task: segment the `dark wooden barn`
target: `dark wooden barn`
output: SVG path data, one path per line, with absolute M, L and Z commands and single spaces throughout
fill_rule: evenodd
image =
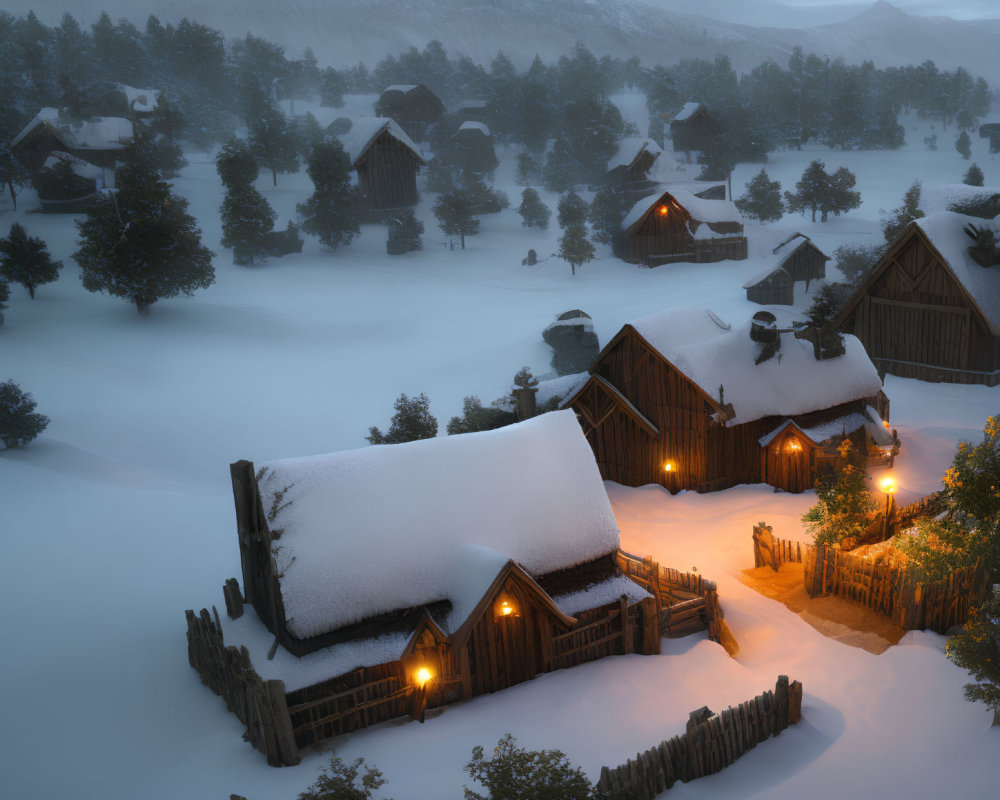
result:
M 620 140 L 615 154 L 608 160 L 607 167 L 606 182 L 612 186 L 628 189 L 636 186 L 649 189 L 649 178 L 653 165 L 662 154 L 662 148 L 649 138 L 630 137 Z
M 765 324 L 762 337 L 750 322 L 735 330 L 706 309 L 674 309 L 626 324 L 601 352 L 590 371 L 592 377 L 565 403 L 577 412 L 604 479 L 630 485 L 661 484 L 673 492 L 683 489 L 714 491 L 742 483 L 765 483 L 796 493 L 813 487 L 816 475 L 832 465 L 838 444 L 848 435 L 864 458 L 888 463 L 897 445 L 887 426 L 888 406 L 877 372 L 857 338 L 845 337 L 846 352 L 841 357 L 817 360 L 811 343 Z M 764 339 L 770 342 L 772 357 L 766 358 Z
M 439 98 L 424 84 L 390 85 L 381 94 L 375 106 L 376 116 L 395 120 L 411 138 L 417 141 L 424 141 L 431 126 L 440 121 L 445 113 L 445 107 Z
M 465 122 L 479 122 L 491 127 L 495 125 L 495 108 L 489 101 L 478 99 L 462 100 L 450 115 L 455 126 L 459 126 Z
M 779 258 L 778 266 L 784 269 L 790 276 L 793 282 L 805 281 L 807 290 L 810 281 L 826 277 L 826 262 L 831 259 L 817 247 L 807 235 L 796 233 L 774 248 L 772 252 Z
M 951 212 L 942 212 L 913 221 L 899 236 L 849 302 L 840 316 L 840 328 L 860 338 L 879 370 L 901 376 L 931 381 L 1000 385 L 1000 257 L 991 225 L 997 224 Z
M 792 305 L 794 301 L 794 281 L 789 273 L 782 267 L 778 267 L 758 275 L 743 284 L 749 301 L 761 305 Z
M 10 143 L 11 153 L 30 173 L 44 211 L 80 212 L 97 190 L 114 185 L 114 171 L 117 160 L 134 136 L 132 124 L 128 119 L 116 117 L 98 117 L 87 120 L 68 119 L 53 108 L 44 108 Z
M 450 143 L 455 166 L 466 172 L 481 175 L 492 175 L 499 164 L 495 151 L 492 133 L 486 124 L 478 121 L 468 121 L 461 124 L 451 138 Z
M 665 191 L 658 191 L 637 202 L 622 221 L 625 243 L 624 259 L 629 261 L 654 266 L 681 261 L 699 263 L 707 263 L 730 259 L 739 260 L 747 258 L 747 241 L 743 233 L 742 219 L 736 206 L 728 200 L 711 200 L 698 197 L 686 188 L 672 187 Z
M 696 102 L 688 102 L 673 118 L 670 123 L 670 131 L 674 152 L 685 152 L 689 162 L 692 151 L 702 151 L 711 139 L 719 134 L 720 130 L 716 122 L 703 104 Z
M 349 131 L 340 138 L 351 161 L 351 167 L 357 171 L 358 185 L 365 206 L 376 209 L 385 209 L 416 205 L 418 198 L 416 175 L 425 162 L 420 149 L 393 119 L 371 118 L 362 118 L 354 121 Z

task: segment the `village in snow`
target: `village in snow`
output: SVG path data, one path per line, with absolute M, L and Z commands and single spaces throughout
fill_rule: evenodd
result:
M 919 17 L 881 1 L 804 31 L 830 41 L 829 52 L 738 47 L 686 4 L 671 21 L 713 44 L 700 55 L 656 62 L 577 44 L 524 59 L 500 41 L 482 64 L 442 40 L 341 61 L 191 19 L 0 11 L 0 535 L 0 797 L 282 800 L 573 798 L 995 797 L 1000 781 L 1000 187 L 1000 85 L 949 60 L 944 41 L 1000 22 Z M 863 31 L 940 38 L 942 65 L 914 42 L 909 63 L 837 54 Z M 654 28 L 668 4 L 620 0 L 601 18 L 609 30 L 647 12 Z M 552 9 L 584 21 L 603 11 L 581 0 L 552 0 Z M 510 768 L 526 794 L 500 784 Z M 247 28 L 277 12 L 253 10 Z

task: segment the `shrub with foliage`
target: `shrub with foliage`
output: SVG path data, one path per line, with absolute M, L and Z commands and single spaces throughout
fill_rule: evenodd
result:
M 966 172 L 963 177 L 963 183 L 972 186 L 981 187 L 984 185 L 985 177 L 983 171 L 974 162 Z
M 401 208 L 390 211 L 387 216 L 387 223 L 388 227 L 386 249 L 389 255 L 399 255 L 423 249 L 421 236 L 424 232 L 424 223 L 417 219 L 412 208 Z
M 782 199 L 780 182 L 770 180 L 763 167 L 760 172 L 750 181 L 746 185 L 746 193 L 735 201 L 737 208 L 746 215 L 761 222 L 775 221 L 780 220 L 784 212 L 784 206 Z
M 522 193 L 522 201 L 517 211 L 522 219 L 522 227 L 533 227 L 542 230 L 547 230 L 551 214 L 550 209 L 543 203 L 535 189 L 529 187 L 524 189 Z
M 955 143 L 955 147 L 964 160 L 968 160 L 971 156 L 971 141 L 967 131 L 963 130 L 956 139 Z
M 359 758 L 348 765 L 335 755 L 331 759 L 329 767 L 323 768 L 319 777 L 308 789 L 298 795 L 298 800 L 371 800 L 373 791 L 379 789 L 387 782 L 378 768 L 366 766 L 363 758 Z
M 844 277 L 846 284 L 853 288 L 857 288 L 868 276 L 884 253 L 886 248 L 879 246 L 868 247 L 861 245 L 842 245 L 833 251 L 833 256 L 837 268 Z
M 56 281 L 62 264 L 51 257 L 46 244 L 42 239 L 28 236 L 22 225 L 16 222 L 11 225 L 9 236 L 0 240 L 0 273 L 7 281 L 19 283 L 27 289 L 32 300 L 35 296 L 35 289 L 39 285 Z
M 817 480 L 816 488 L 818 501 L 802 518 L 807 530 L 814 538 L 816 544 L 826 544 L 851 550 L 860 541 L 875 512 L 877 503 L 867 489 L 865 471 L 852 462 L 853 448 L 849 439 L 845 439 L 839 448 L 841 456 L 841 468 L 834 478 L 822 477 Z
M 34 411 L 37 405 L 31 394 L 23 391 L 13 380 L 0 383 L 0 440 L 6 448 L 21 448 L 37 437 L 48 426 L 49 418 Z
M 515 738 L 508 732 L 498 742 L 491 759 L 486 759 L 481 744 L 474 747 L 471 761 L 464 767 L 467 773 L 486 788 L 488 794 L 481 794 L 464 786 L 464 800 L 586 800 L 591 797 L 592 787 L 581 769 L 574 766 L 560 750 L 529 751 L 518 746 Z
M 917 179 L 904 194 L 902 205 L 894 209 L 888 215 L 883 212 L 882 223 L 883 234 L 887 243 L 891 244 L 904 230 L 911 222 L 924 216 L 923 212 L 919 207 L 921 191 L 921 183 Z
M 436 418 L 429 413 L 429 399 L 423 393 L 411 399 L 403 392 L 393 404 L 396 412 L 392 419 L 388 430 L 385 434 L 373 425 L 369 430 L 369 435 L 365 438 L 372 444 L 393 444 L 431 438 L 437 436 L 438 426 Z
M 958 525 L 949 521 L 939 521 L 928 519 L 919 519 L 914 521 L 913 528 L 894 537 L 893 544 L 907 559 L 907 568 L 920 582 L 928 582 L 942 579 L 954 570 L 974 563 L 975 559 L 968 547 L 964 530 Z
M 993 725 L 1000 725 L 1000 593 L 995 586 L 991 598 L 982 606 L 971 610 L 962 633 L 950 639 L 945 647 L 948 658 L 960 667 L 968 670 L 975 683 L 966 684 L 964 688 L 965 699 L 971 702 L 984 702 L 994 713 Z

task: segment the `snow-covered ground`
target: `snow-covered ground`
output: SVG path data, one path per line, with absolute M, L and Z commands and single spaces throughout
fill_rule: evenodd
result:
M 371 226 L 349 247 L 331 253 L 309 239 L 303 253 L 250 268 L 234 266 L 219 242 L 220 187 L 209 156 L 194 152 L 175 189 L 187 197 L 216 256 L 217 283 L 189 298 L 160 301 L 147 319 L 120 300 L 85 292 L 72 256 L 76 233 L 72 218 L 0 210 L 0 231 L 18 219 L 65 263 L 60 281 L 39 288 L 35 302 L 15 286 L 0 337 L 0 379 L 12 378 L 33 394 L 52 424 L 27 450 L 0 452 L 0 798 L 221 798 L 234 791 L 254 800 L 289 800 L 311 783 L 328 756 L 309 752 L 297 768 L 273 769 L 239 737 L 243 728 L 186 664 L 183 610 L 221 603 L 221 583 L 240 572 L 228 464 L 243 457 L 261 461 L 363 446 L 368 426 L 386 427 L 397 394 L 426 392 L 442 427 L 471 393 L 487 402 L 506 393 L 519 367 L 551 373 L 540 331 L 561 312 L 579 307 L 591 314 L 602 345 L 627 321 L 672 306 L 707 305 L 728 321 L 743 320 L 754 311 L 740 285 L 769 265 L 770 248 L 797 230 L 808 234 L 828 253 L 840 244 L 879 241 L 878 210 L 896 207 L 914 178 L 928 185 L 959 182 L 967 165 L 939 129 L 940 151 L 924 149 L 930 125 L 907 120 L 908 145 L 899 152 L 837 153 L 811 149 L 773 154 L 766 170 L 789 189 L 812 158 L 856 171 L 864 207 L 821 226 L 797 215 L 770 226 L 747 225 L 751 257 L 748 261 L 642 269 L 615 261 L 605 247 L 574 275 L 553 253 L 560 232 L 524 230 L 513 209 L 488 218 L 463 251 L 445 246 L 426 195 L 417 212 L 427 226 L 422 253 L 385 256 L 385 229 Z M 364 756 L 389 778 L 385 793 L 401 800 L 458 798 L 473 744 L 491 746 L 508 730 L 529 748 L 561 748 L 591 776 L 682 730 L 689 710 L 737 703 L 771 686 L 780 672 L 805 683 L 804 720 L 718 775 L 670 790 L 674 798 L 991 797 L 1000 781 L 1000 729 L 990 729 L 991 713 L 961 699 L 966 674 L 944 659 L 944 637 L 914 632 L 879 657 L 823 637 L 791 612 L 738 583 L 739 572 L 751 565 L 750 526 L 763 518 L 783 537 L 801 537 L 798 518 L 813 500 L 755 485 L 703 496 L 608 486 L 626 549 L 717 579 L 727 619 L 742 649 L 735 660 L 701 637 L 665 642 L 663 656 L 610 658 L 452 707 L 422 725 L 403 721 L 343 737 L 335 746 L 344 759 Z M 885 385 L 904 446 L 896 465 L 903 503 L 936 487 L 959 439 L 979 440 L 986 415 L 1000 412 L 1000 388 L 936 385 L 889 377 Z M 258 185 L 285 221 L 311 189 L 306 175 L 280 176 L 277 189 L 263 173 Z M 975 138 L 973 157 L 993 183 L 1000 183 L 1000 162 Z M 508 160 L 497 175 L 516 207 L 519 197 Z M 760 165 L 740 165 L 732 181 L 737 196 Z M 645 125 L 641 103 L 624 96 L 625 113 Z M 520 265 L 530 247 L 543 259 L 535 268 Z M 810 302 L 798 284 L 797 307 Z

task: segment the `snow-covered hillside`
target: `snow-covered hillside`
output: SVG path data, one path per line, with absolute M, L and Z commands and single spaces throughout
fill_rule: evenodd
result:
M 384 228 L 368 225 L 355 243 L 332 253 L 308 239 L 303 253 L 249 268 L 234 266 L 219 242 L 221 189 L 210 155 L 194 152 L 174 188 L 189 200 L 216 258 L 217 283 L 192 297 L 157 302 L 146 319 L 123 301 L 83 291 L 74 260 L 74 218 L 36 214 L 26 193 L 17 213 L 0 209 L 0 231 L 19 220 L 65 263 L 59 282 L 40 287 L 34 301 L 15 286 L 0 335 L 0 379 L 13 378 L 34 395 L 51 426 L 25 450 L 0 452 L 0 539 L 0 797 L 24 800 L 125 798 L 210 800 L 238 793 L 254 800 L 291 800 L 311 782 L 328 755 L 308 753 L 298 767 L 273 769 L 239 737 L 243 728 L 186 663 L 183 609 L 220 605 L 222 582 L 240 572 L 228 463 L 243 458 L 263 461 L 363 446 L 369 425 L 386 426 L 397 394 L 426 392 L 442 426 L 472 393 L 487 402 L 509 391 L 513 374 L 525 364 L 541 377 L 551 371 L 540 331 L 561 312 L 578 307 L 591 314 L 602 345 L 627 321 L 670 306 L 707 305 L 732 322 L 753 313 L 740 285 L 768 265 L 772 246 L 799 230 L 829 253 L 841 243 L 870 244 L 880 239 L 879 209 L 896 207 L 915 177 L 929 185 L 958 182 L 968 165 L 948 143 L 927 152 L 928 124 L 906 119 L 908 145 L 898 152 L 789 151 L 772 155 L 766 170 L 789 189 L 814 157 L 855 171 L 864 203 L 857 211 L 819 225 L 795 214 L 771 226 L 748 225 L 749 260 L 643 269 L 614 260 L 605 246 L 576 273 L 554 256 L 560 231 L 526 231 L 513 209 L 486 218 L 464 252 L 447 248 L 425 197 L 416 213 L 427 224 L 423 252 L 387 257 Z M 716 776 L 670 790 L 671 798 L 991 797 L 1000 781 L 1000 729 L 990 729 L 990 712 L 961 699 L 965 674 L 945 660 L 943 636 L 914 632 L 879 657 L 821 635 L 795 614 L 739 584 L 740 571 L 751 566 L 750 525 L 764 518 L 781 537 L 801 538 L 798 519 L 814 499 L 751 485 L 705 496 L 608 486 L 626 549 L 717 580 L 727 619 L 742 649 L 736 660 L 698 636 L 666 643 L 661 657 L 618 657 L 550 674 L 510 690 L 452 707 L 422 725 L 401 721 L 343 737 L 336 750 L 345 760 L 363 755 L 390 779 L 383 796 L 417 800 L 459 798 L 473 744 L 491 746 L 508 730 L 529 748 L 561 748 L 591 776 L 682 730 L 689 711 L 705 704 L 716 710 L 758 694 L 782 672 L 805 683 L 804 721 Z M 978 440 L 986 415 L 1000 412 L 1000 387 L 937 385 L 890 377 L 885 386 L 904 446 L 896 470 L 903 502 L 936 488 L 959 439 Z M 284 222 L 312 188 L 302 173 L 257 183 Z M 974 138 L 973 155 L 989 182 L 1000 183 L 1000 160 Z M 518 198 L 509 157 L 498 173 L 498 186 Z M 761 165 L 746 164 L 732 178 L 737 195 Z M 616 98 L 630 118 L 642 113 L 635 95 Z M 535 268 L 520 265 L 530 247 L 543 259 Z M 810 302 L 798 284 L 796 308 Z

